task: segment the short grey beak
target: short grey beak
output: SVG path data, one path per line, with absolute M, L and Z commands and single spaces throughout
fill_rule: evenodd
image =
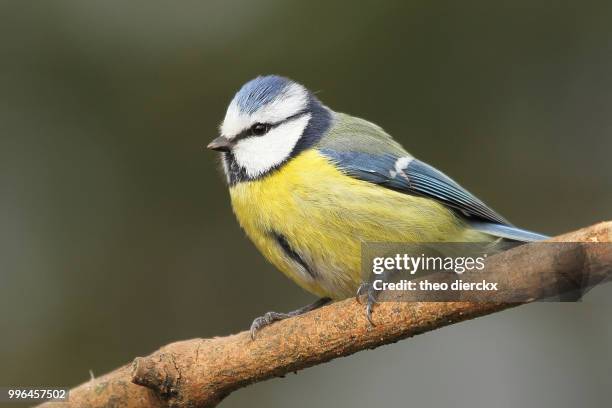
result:
M 233 145 L 232 141 L 222 136 L 220 136 L 211 141 L 207 146 L 208 149 L 225 152 L 229 152 L 231 149 Z

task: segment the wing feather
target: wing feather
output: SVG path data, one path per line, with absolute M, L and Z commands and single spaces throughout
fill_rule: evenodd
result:
M 360 179 L 405 193 L 423 196 L 435 199 L 461 212 L 464 216 L 506 225 L 510 225 L 510 223 L 449 177 L 440 171 L 427 164 L 409 156 L 399 157 L 388 155 L 381 155 L 359 152 L 340 152 L 329 149 L 320 149 L 320 152 L 334 162 L 338 167 L 351 176 Z

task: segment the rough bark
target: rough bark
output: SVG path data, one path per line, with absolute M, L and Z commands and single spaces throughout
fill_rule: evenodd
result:
M 366 319 L 363 306 L 352 299 L 346 299 L 298 317 L 279 322 L 261 330 L 254 341 L 244 332 L 225 337 L 186 340 L 167 345 L 147 357 L 136 358 L 133 363 L 74 388 L 67 403 L 53 403 L 52 407 L 213 407 L 232 391 L 252 383 L 283 375 L 366 349 L 370 349 L 448 325 L 516 306 L 523 303 L 425 302 L 384 302 L 377 305 L 373 315 L 375 326 L 371 326 Z M 610 266 L 612 262 L 612 245 L 577 244 L 558 246 L 525 245 L 492 257 L 487 261 L 488 269 L 499 279 L 526 290 L 530 301 L 576 287 L 592 286 L 610 279 Z M 612 222 L 605 222 L 551 239 L 556 242 L 595 243 L 610 243 L 612 239 Z

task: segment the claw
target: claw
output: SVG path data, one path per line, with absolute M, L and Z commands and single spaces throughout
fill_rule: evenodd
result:
M 360 296 L 366 292 L 367 303 L 366 304 L 366 317 L 369 323 L 373 326 L 375 325 L 372 319 L 372 313 L 373 307 L 377 302 L 376 295 L 376 291 L 371 284 L 367 282 L 363 282 L 359 287 L 357 291 L 355 299 L 359 304 L 363 304 L 361 301 Z
M 360 304 L 362 304 L 360 298 L 361 296 L 367 288 L 369 291 L 370 284 L 367 282 L 362 282 L 358 288 L 355 296 L 355 300 Z
M 375 295 L 375 291 L 373 290 L 369 290 L 368 293 L 367 297 L 366 316 L 369 322 L 372 326 L 376 326 L 375 325 L 372 319 L 372 311 L 374 306 L 377 302 Z
M 366 316 L 369 323 L 373 326 L 375 326 L 375 325 L 372 319 L 372 311 L 374 303 L 370 303 L 368 300 L 368 303 L 366 307 Z
M 255 338 L 256 333 L 259 329 L 265 325 L 264 322 L 264 317 L 262 316 L 253 320 L 253 321 L 250 327 L 250 335 L 252 340 L 256 339 Z

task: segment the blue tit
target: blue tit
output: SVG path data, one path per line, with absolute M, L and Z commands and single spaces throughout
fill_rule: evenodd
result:
M 302 288 L 320 297 L 319 301 L 291 313 L 268 313 L 252 322 L 251 333 L 274 321 L 311 310 L 330 301 L 354 296 L 361 284 L 361 244 L 365 242 L 491 242 L 501 239 L 526 242 L 540 240 L 545 236 L 517 228 L 445 174 L 411 155 L 379 126 L 368 121 L 332 110 L 323 104 L 305 87 L 287 78 L 273 75 L 258 77 L 244 84 L 230 103 L 220 129 L 221 135 L 206 147 L 221 152 L 222 164 L 229 188 L 233 211 L 243 229 L 261 253 L 277 268 Z

